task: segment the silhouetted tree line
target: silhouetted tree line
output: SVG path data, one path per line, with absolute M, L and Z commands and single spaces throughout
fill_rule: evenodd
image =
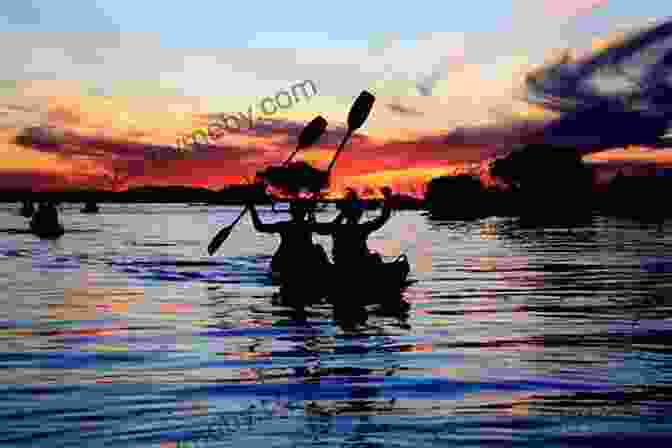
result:
M 0 190 L 0 202 L 15 202 L 28 201 L 39 202 L 43 201 L 70 202 L 121 203 L 133 203 L 137 202 L 150 203 L 189 203 L 193 202 L 219 204 L 240 204 L 252 199 L 258 203 L 271 203 L 271 197 L 262 190 L 253 186 L 245 185 L 233 185 L 217 191 L 203 188 L 197 188 L 181 186 L 149 186 L 134 188 L 119 192 L 103 190 L 76 190 L 39 192 L 28 190 Z
M 649 218 L 660 218 L 672 215 L 672 209 L 666 206 L 666 201 L 668 194 L 672 189 L 672 176 L 654 174 L 637 176 L 633 175 L 627 176 L 619 172 L 611 181 L 607 190 L 601 196 L 597 206 L 602 213 L 618 216 Z
M 596 213 L 640 217 L 672 215 L 657 199 L 665 195 L 672 185 L 672 176 L 626 176 L 619 174 L 604 188 L 596 189 L 594 169 L 583 163 L 579 154 L 568 149 L 543 145 L 528 145 L 492 162 L 490 168 L 491 175 L 500 181 L 504 186 L 499 188 L 486 188 L 479 179 L 468 175 L 435 178 L 428 183 L 425 205 L 431 216 L 439 218 L 480 218 L 490 216 L 554 217 L 572 220 Z
M 198 188 L 182 186 L 148 186 L 133 188 L 119 192 L 104 190 L 77 190 L 38 192 L 24 189 L 0 190 L 0 202 L 17 202 L 30 201 L 34 202 L 51 201 L 59 203 L 194 203 L 204 203 L 216 205 L 238 205 L 247 203 L 251 201 L 258 204 L 269 204 L 281 198 L 269 194 L 261 184 L 242 184 L 240 185 L 231 185 L 217 191 L 204 188 Z M 419 209 L 423 207 L 425 201 L 409 196 L 397 194 L 392 196 L 392 206 L 397 209 Z M 381 201 L 374 199 L 365 199 L 364 206 L 369 209 L 375 209 L 381 207 Z M 323 200 L 328 203 L 338 203 L 340 200 Z
M 434 217 L 450 219 L 471 218 L 475 219 L 495 215 L 500 215 L 502 211 L 495 200 L 496 192 L 486 188 L 482 183 L 480 179 L 466 174 L 455 176 L 445 176 L 433 179 L 428 183 L 425 196 L 425 206 Z

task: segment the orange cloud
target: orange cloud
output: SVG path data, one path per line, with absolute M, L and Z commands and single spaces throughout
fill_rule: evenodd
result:
M 125 180 L 116 187 L 144 185 L 187 185 L 214 188 L 240 182 L 270 164 L 281 162 L 292 152 L 298 135 L 305 124 L 283 120 L 268 120 L 251 129 L 228 133 L 211 144 L 182 155 L 175 152 L 175 138 L 178 134 L 207 124 L 212 117 L 193 104 L 181 102 L 167 109 L 165 104 L 136 104 L 127 99 L 93 99 L 74 95 L 48 96 L 47 127 L 38 128 L 29 134 L 35 136 L 29 144 L 22 146 L 12 140 L 24 130 L 18 128 L 3 133 L 1 139 L 6 162 L 0 169 L 6 174 L 14 173 L 10 183 L 16 183 L 19 175 L 27 180 L 21 186 L 28 184 L 31 173 L 56 176 L 53 181 L 43 182 L 45 188 L 62 188 L 63 184 L 112 187 L 111 180 L 116 176 Z M 418 183 L 428 178 L 431 170 L 450 161 L 478 160 L 481 156 L 475 147 L 448 148 L 439 137 L 424 138 L 419 134 L 404 141 L 394 141 L 400 134 L 387 137 L 379 130 L 373 135 L 356 134 L 345 148 L 333 173 L 342 185 L 346 183 Z M 321 168 L 327 168 L 346 129 L 336 123 L 332 125 L 314 148 L 300 152 L 297 157 Z
M 643 147 L 634 147 L 625 149 L 615 149 L 589 155 L 584 158 L 585 161 L 596 163 L 644 163 L 653 165 L 668 166 L 672 166 L 672 151 L 664 149 L 651 149 Z
M 120 188 L 144 185 L 187 185 L 216 189 L 243 181 L 268 165 L 282 162 L 294 149 L 299 134 L 305 123 L 280 119 L 265 121 L 254 128 L 226 134 L 209 145 L 181 155 L 176 152 L 176 136 L 207 124 L 212 117 L 194 98 L 181 100 L 166 98 L 134 100 L 129 98 L 94 99 L 73 94 L 47 95 L 48 89 L 42 84 L 39 93 L 45 101 L 47 122 L 52 128 L 42 134 L 42 141 L 29 145 L 16 144 L 15 137 L 23 131 L 19 126 L 0 129 L 0 188 L 61 189 L 65 186 L 77 187 Z M 370 121 L 346 146 L 333 171 L 333 192 L 340 192 L 351 185 L 357 188 L 390 186 L 408 190 L 419 189 L 433 177 L 457 173 L 469 166 L 502 154 L 528 133 L 544 128 L 543 112 L 531 108 L 520 111 L 535 119 L 519 125 L 509 123 L 496 126 L 486 125 L 448 132 L 444 129 L 403 128 L 385 120 L 384 108 L 373 114 Z M 345 127 L 331 121 L 327 131 L 313 148 L 301 151 L 296 157 L 323 169 L 327 167 L 345 132 Z M 631 151 L 626 157 L 615 152 L 591 155 L 595 161 L 616 160 L 644 160 L 668 164 L 672 159 L 666 152 L 642 152 L 635 156 Z M 487 178 L 480 169 L 471 167 L 470 171 Z M 378 101 L 385 105 L 385 97 Z

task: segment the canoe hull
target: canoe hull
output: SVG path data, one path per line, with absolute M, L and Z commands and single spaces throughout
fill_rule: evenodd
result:
M 398 301 L 400 291 L 410 284 L 407 277 L 410 272 L 410 264 L 404 255 L 393 262 L 380 264 L 368 269 L 354 268 L 336 268 L 336 278 L 348 279 L 334 282 L 328 295 L 327 300 L 331 302 L 355 302 L 363 304 L 384 303 L 391 300 Z
M 280 285 L 280 295 L 292 302 L 303 304 L 318 303 L 324 299 L 331 303 L 339 303 L 356 301 L 361 304 L 385 303 L 391 300 L 399 302 L 399 293 L 411 283 L 407 278 L 410 271 L 410 265 L 406 257 L 402 255 L 395 261 L 374 266 L 367 269 L 357 268 L 357 269 L 338 267 L 331 264 L 320 269 L 320 273 L 309 272 L 296 281 L 291 281 L 275 272 L 271 274 L 274 283 Z

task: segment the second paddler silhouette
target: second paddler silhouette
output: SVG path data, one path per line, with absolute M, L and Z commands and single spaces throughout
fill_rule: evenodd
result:
M 382 212 L 380 216 L 370 221 L 360 222 L 364 212 L 364 207 L 356 192 L 350 191 L 340 205 L 341 213 L 329 224 L 322 224 L 315 227 L 315 231 L 319 234 L 332 236 L 333 240 L 332 258 L 337 267 L 347 266 L 350 270 L 359 268 L 366 269 L 383 263 L 382 257 L 368 248 L 367 242 L 369 235 L 382 227 L 390 218 L 392 214 L 391 199 L 391 190 L 388 186 L 381 189 L 385 199 Z

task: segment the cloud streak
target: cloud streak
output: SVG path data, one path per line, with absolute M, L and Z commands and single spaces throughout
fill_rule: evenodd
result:
M 203 146 L 185 155 L 178 154 L 172 144 L 144 143 L 165 139 L 165 128 L 151 128 L 137 123 L 137 138 L 130 137 L 130 132 L 115 125 L 100 129 L 93 123 L 106 123 L 106 115 L 114 116 L 114 109 L 98 110 L 93 102 L 77 102 L 72 98 L 53 101 L 46 114 L 49 124 L 17 130 L 18 134 L 9 134 L 8 144 L 16 149 L 16 153 L 37 160 L 39 156 L 51 160 L 44 170 L 36 169 L 35 173 L 48 173 L 52 178 L 40 178 L 41 185 L 46 188 L 78 184 L 112 188 L 114 178 L 118 177 L 117 188 L 145 184 L 163 185 L 180 184 L 217 188 L 240 182 L 271 164 L 279 163 L 294 150 L 297 139 L 306 122 L 281 119 L 265 122 L 254 128 L 228 133 L 214 144 Z M 377 172 L 388 172 L 380 179 L 388 179 L 393 172 L 401 175 L 409 169 L 413 169 L 414 177 L 406 180 L 412 182 L 422 179 L 421 171 L 431 172 L 438 165 L 479 161 L 484 155 L 482 148 L 457 144 L 451 147 L 443 142 L 441 134 L 400 140 L 357 133 L 353 136 L 334 169 L 337 188 L 345 187 L 349 182 L 361 182 L 366 179 L 375 179 Z M 330 126 L 314 148 L 299 153 L 298 159 L 305 158 L 318 167 L 325 169 L 347 129 L 344 125 L 336 122 Z M 25 186 L 23 179 L 30 170 L 18 166 L 2 170 L 13 181 Z M 210 115 L 198 113 L 184 122 L 204 122 Z M 127 115 L 129 120 L 136 116 L 132 110 Z
M 552 0 L 544 0 L 544 7 L 548 15 L 564 17 L 573 17 L 588 13 L 597 8 L 608 5 L 609 0 L 567 0 L 560 2 Z

